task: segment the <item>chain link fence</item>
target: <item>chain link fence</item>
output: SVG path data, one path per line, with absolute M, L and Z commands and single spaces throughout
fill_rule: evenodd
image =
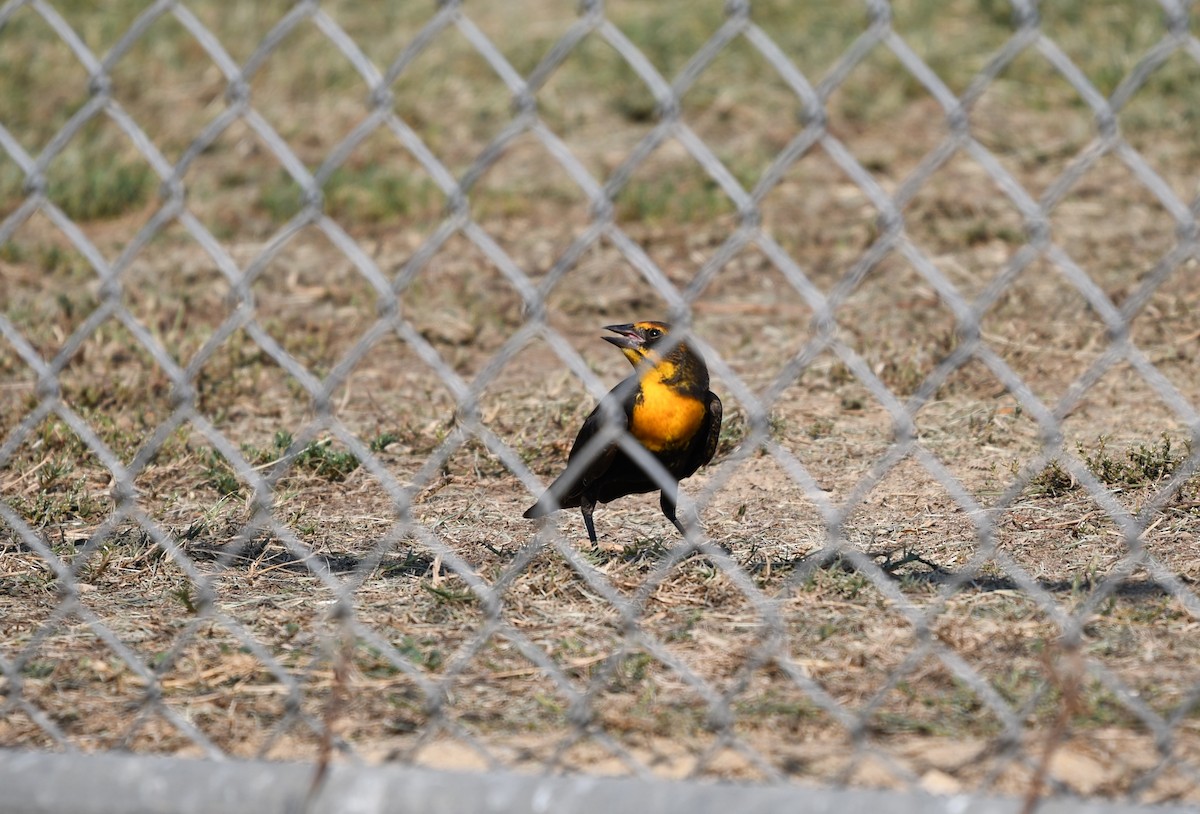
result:
M 1200 801 L 1200 547 L 1196 539 L 1197 169 L 1200 51 L 1191 4 L 885 3 L 825 10 L 803 4 L 643 5 L 531 2 L 502 11 L 461 1 L 374 11 L 314 2 L 237 9 L 168 0 L 99 14 L 70 2 L 11 1 L 0 7 L 0 51 L 10 99 L 0 117 L 0 356 L 1 744 L 25 750 L 313 761 L 310 786 L 380 762 L 471 771 L 633 775 L 612 800 L 672 777 L 747 781 L 767 806 L 784 781 L 890 790 L 852 804 L 923 807 L 894 792 L 1102 798 L 1139 803 Z M 663 317 L 706 359 L 727 414 L 716 460 L 684 484 L 685 536 L 634 497 L 601 508 L 599 547 L 589 546 L 573 510 L 536 524 L 519 515 L 562 467 L 579 422 L 627 368 L 597 340 L 602 324 Z M 91 770 L 75 756 L 4 755 L 28 779 Z M 615 425 L 605 434 L 663 483 L 668 473 Z M 577 798 L 566 781 L 529 806 Z

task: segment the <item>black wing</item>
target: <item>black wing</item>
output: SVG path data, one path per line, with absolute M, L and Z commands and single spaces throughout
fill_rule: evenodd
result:
M 704 423 L 699 430 L 690 446 L 688 459 L 684 471 L 679 474 L 680 479 L 687 478 L 712 459 L 718 446 L 723 415 L 723 408 L 721 399 L 709 390 L 706 394 L 707 415 Z
M 717 395 L 709 391 L 707 395 L 709 418 L 706 440 L 699 466 L 705 465 L 710 462 L 714 455 L 718 445 L 723 416 L 723 404 Z
M 615 443 L 610 443 L 588 456 L 588 460 L 579 457 L 581 452 L 605 424 L 606 420 L 616 420 L 624 431 L 628 429 L 629 414 L 632 409 L 632 399 L 628 397 L 628 385 L 624 381 L 608 394 L 586 419 L 575 439 L 568 457 L 568 467 L 550 486 L 538 501 L 523 514 L 527 518 L 540 517 L 556 509 L 578 507 L 585 487 L 603 476 L 610 469 L 619 448 Z M 607 415 L 610 411 L 609 404 L 613 405 L 611 419 Z

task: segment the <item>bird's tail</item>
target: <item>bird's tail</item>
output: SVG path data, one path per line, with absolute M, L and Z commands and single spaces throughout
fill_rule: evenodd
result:
M 561 475 L 546 491 L 537 502 L 526 510 L 522 516 L 531 519 L 542 517 L 558 509 L 579 507 L 581 503 L 580 494 L 573 494 L 575 484 L 571 482 L 564 482 Z

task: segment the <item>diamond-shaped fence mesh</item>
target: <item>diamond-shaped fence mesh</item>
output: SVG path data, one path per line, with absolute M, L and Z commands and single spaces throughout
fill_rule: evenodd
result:
M 1200 610 L 1197 214 L 1200 209 L 1200 46 L 1192 3 L 634 3 L 630 2 L 126 4 L 9 0 L 0 18 L 0 745 L 25 749 L 610 774 L 1006 795 L 1077 794 L 1141 802 L 1200 801 Z M 680 488 L 681 535 L 661 514 L 655 493 L 599 505 L 593 546 L 574 507 L 533 522 L 520 516 L 564 466 L 578 426 L 629 366 L 599 339 L 603 325 L 658 318 L 706 362 L 725 413 L 715 458 Z M 593 464 L 614 447 L 668 488 L 672 477 L 613 412 L 572 466 Z

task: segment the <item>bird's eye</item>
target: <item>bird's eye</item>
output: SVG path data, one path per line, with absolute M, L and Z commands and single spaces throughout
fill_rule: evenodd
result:
M 646 338 L 651 341 L 655 340 L 659 338 L 663 335 L 661 329 L 653 328 L 647 331 Z

